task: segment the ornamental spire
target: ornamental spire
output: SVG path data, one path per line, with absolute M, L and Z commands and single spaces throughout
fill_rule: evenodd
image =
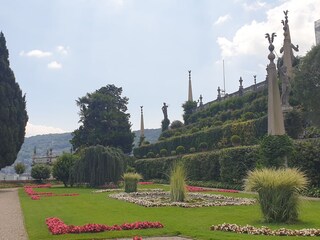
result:
M 188 101 L 193 101 L 192 89 L 191 78 L 191 70 L 188 71 L 189 75 L 189 81 L 188 96 Z
M 143 106 L 140 106 L 141 110 L 141 118 L 140 133 L 140 138 L 144 138 L 144 125 L 143 110 Z

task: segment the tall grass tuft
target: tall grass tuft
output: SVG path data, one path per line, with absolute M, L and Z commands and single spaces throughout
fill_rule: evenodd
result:
M 124 184 L 125 192 L 129 193 L 132 192 L 137 192 L 137 186 L 140 179 L 142 179 L 142 176 L 140 174 L 131 172 L 130 172 L 123 174 Z
M 174 166 L 170 176 L 170 195 L 171 201 L 176 202 L 184 202 L 186 198 L 186 182 L 185 184 L 186 178 L 186 173 L 184 167 L 180 164 L 178 164 Z
M 265 168 L 249 172 L 246 180 L 245 189 L 249 191 L 258 191 L 260 205 L 264 218 L 266 222 L 293 222 L 298 219 L 299 201 L 299 191 L 306 188 L 308 181 L 304 173 L 295 168 L 279 169 L 269 169 Z

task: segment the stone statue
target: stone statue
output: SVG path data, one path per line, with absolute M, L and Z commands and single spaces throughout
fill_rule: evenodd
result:
M 163 103 L 163 105 L 162 110 L 164 115 L 164 119 L 168 119 L 168 115 L 167 111 L 168 105 L 165 104 L 167 103 Z

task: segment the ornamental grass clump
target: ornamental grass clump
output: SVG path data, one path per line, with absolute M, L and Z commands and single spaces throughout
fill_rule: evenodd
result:
M 184 202 L 186 197 L 186 185 L 185 181 L 186 179 L 186 175 L 184 167 L 181 165 L 179 164 L 175 166 L 171 172 L 170 179 L 170 197 L 171 201 L 176 202 Z
M 246 180 L 245 189 L 248 191 L 258 191 L 260 205 L 264 218 L 266 222 L 293 222 L 298 219 L 299 197 L 299 191 L 305 189 L 308 183 L 308 181 L 304 173 L 295 168 L 279 169 L 263 169 L 259 169 L 249 172 Z
M 124 183 L 125 192 L 128 193 L 133 192 L 137 192 L 137 186 L 140 179 L 142 179 L 142 176 L 140 174 L 136 173 L 128 172 L 130 173 L 126 173 L 123 175 Z

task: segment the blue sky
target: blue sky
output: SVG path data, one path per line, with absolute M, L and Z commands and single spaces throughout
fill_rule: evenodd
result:
M 319 0 L 258 1 L 232 0 L 219 1 L 207 0 L 55 0 L 49 1 L 37 0 L 1 0 L 0 29 L 5 35 L 10 56 L 11 67 L 22 90 L 26 94 L 29 119 L 26 136 L 49 133 L 69 132 L 78 128 L 79 110 L 75 103 L 76 99 L 111 83 L 123 88 L 123 95 L 129 98 L 128 111 L 131 115 L 132 130 L 138 130 L 140 125 L 140 106 L 144 105 L 144 118 L 145 128 L 160 128 L 163 117 L 161 109 L 164 101 L 169 105 L 168 112 L 169 120 L 182 120 L 182 104 L 187 100 L 188 88 L 188 70 L 192 70 L 193 97 L 196 101 L 202 93 L 204 103 L 217 98 L 217 88 L 223 86 L 222 58 L 225 62 L 226 78 L 226 92 L 230 93 L 238 89 L 240 75 L 243 79 L 244 87 L 253 84 L 253 75 L 257 75 L 257 82 L 265 80 L 268 49 L 268 44 L 263 34 L 276 32 L 278 36 L 275 41 L 276 51 L 280 56 L 279 50 L 283 40 L 281 21 L 284 17 L 283 10 L 289 10 L 289 20 L 292 42 L 301 46 L 298 55 L 303 55 L 315 44 L 314 21 L 320 18 L 320 7 Z

